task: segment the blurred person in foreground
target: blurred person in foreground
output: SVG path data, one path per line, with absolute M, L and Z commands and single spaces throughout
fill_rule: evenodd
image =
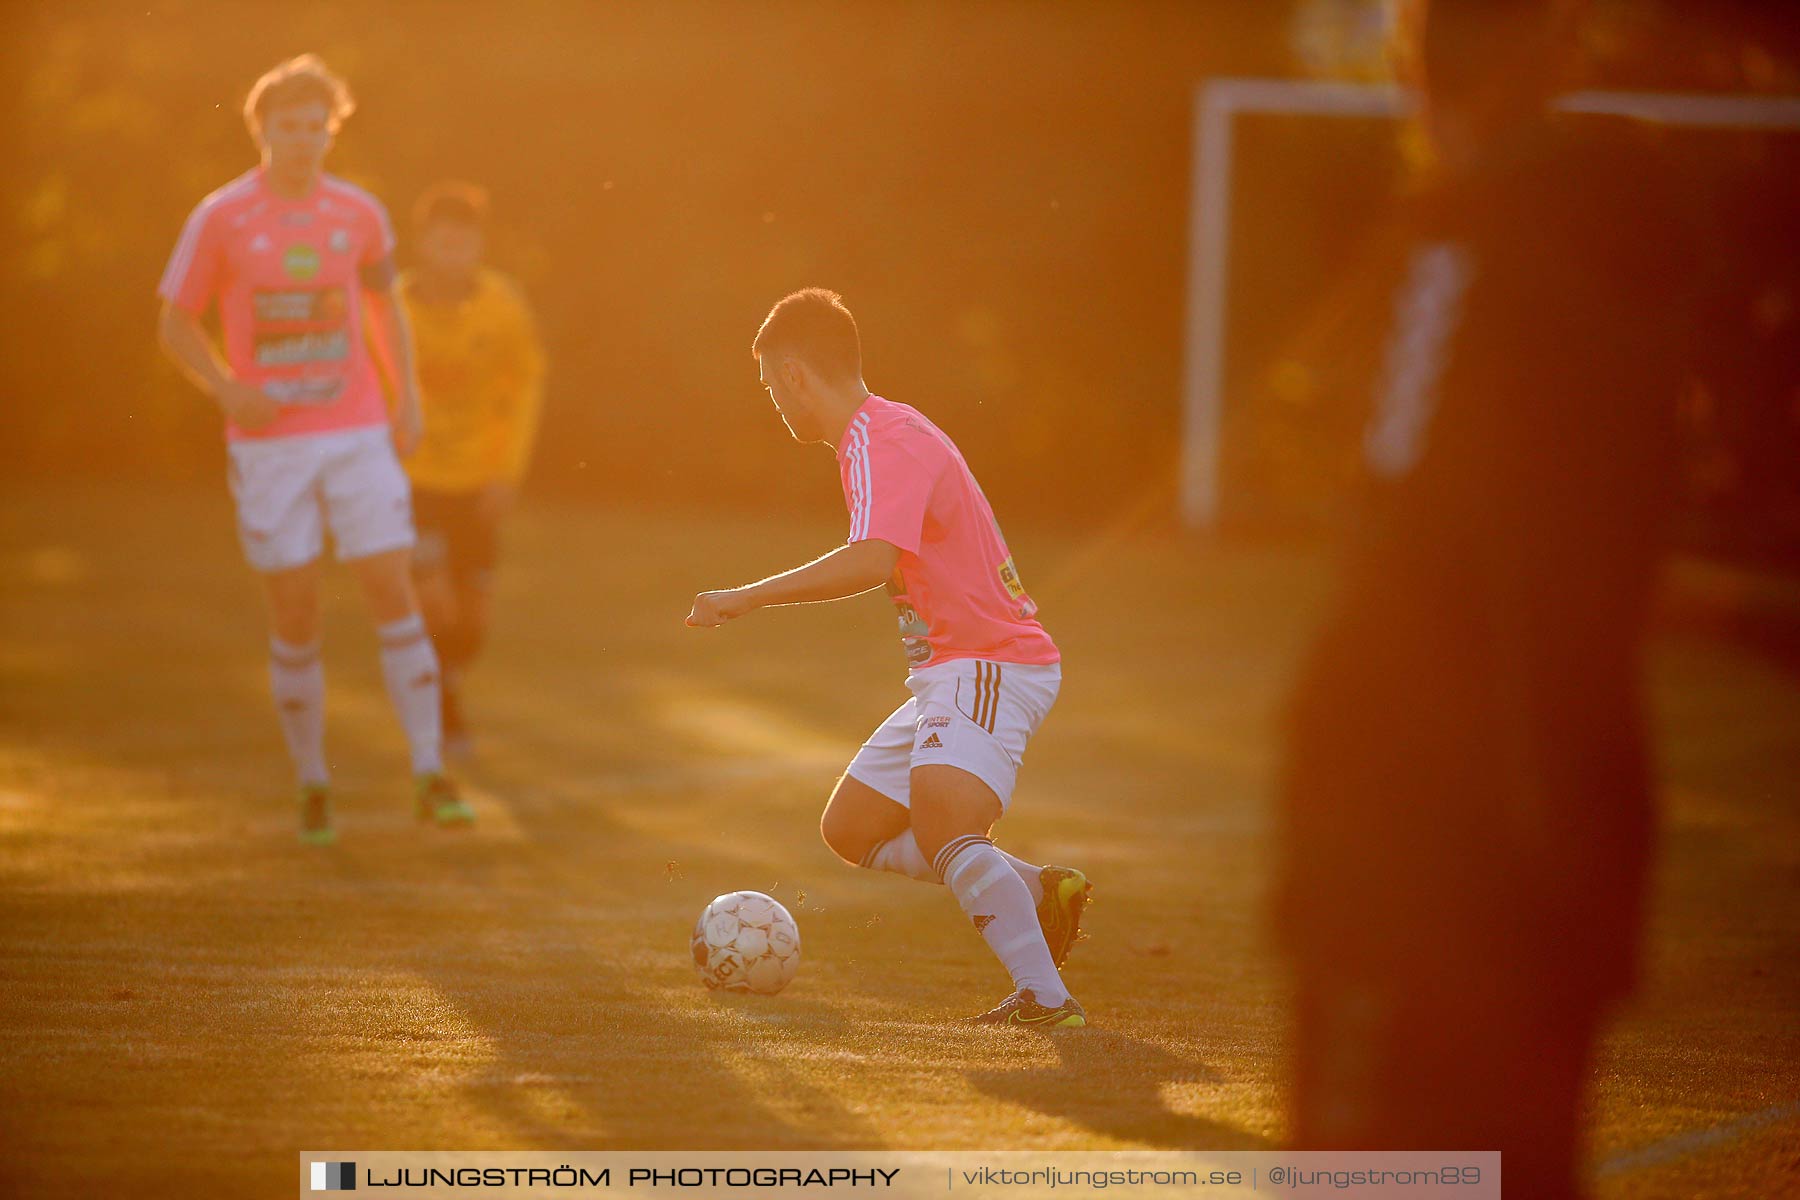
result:
M 1424 183 L 1402 203 L 1401 282 L 1388 305 L 1385 363 L 1363 445 L 1364 501 L 1330 613 L 1307 658 L 1295 696 L 1282 796 L 1277 921 L 1298 968 L 1292 1142 L 1301 1149 L 1500 1150 L 1507 1193 L 1542 1199 L 1577 1195 L 1582 1089 L 1603 1020 L 1634 984 L 1654 824 L 1640 657 L 1674 479 L 1674 400 L 1684 373 L 1682 295 L 1693 275 L 1681 229 L 1629 121 L 1550 114 L 1574 14 L 1555 4 L 1465 0 L 1407 6 L 1400 26 L 1434 159 Z
M 821 819 L 822 839 L 848 864 L 947 886 L 1009 975 L 1015 991 L 973 1022 L 1047 1029 L 1085 1027 L 1088 1018 L 1060 977 L 1090 891 L 1085 875 L 1070 868 L 1032 865 L 996 847 L 990 833 L 1010 804 L 1026 746 L 1047 716 L 1061 688 L 1060 650 L 1043 627 L 984 494 L 954 442 L 916 409 L 872 394 L 864 381 L 857 323 L 836 293 L 813 287 L 785 296 L 769 313 L 752 344 L 762 384 L 796 442 L 834 447 L 850 522 L 847 543 L 810 563 L 744 586 L 698 594 L 686 622 L 693 627 L 717 627 L 768 606 L 817 603 L 855 596 L 884 586 L 896 609 L 911 694 L 867 739 L 835 786 Z
M 323 172 L 323 161 L 354 105 L 346 84 L 313 55 L 302 55 L 273 68 L 252 86 L 243 113 L 262 162 L 202 200 L 187 221 L 159 285 L 161 342 L 170 357 L 220 408 L 228 441 L 229 471 L 243 553 L 263 578 L 271 628 L 270 670 L 277 715 L 298 776 L 301 838 L 314 846 L 335 841 L 324 740 L 324 690 L 320 628 L 320 559 L 327 525 L 340 559 L 352 566 L 376 624 L 385 683 L 410 745 L 417 814 L 447 826 L 466 825 L 473 816 L 441 768 L 439 667 L 421 616 L 408 567 L 413 534 L 408 483 L 396 457 L 417 444 L 422 421 L 408 329 L 394 294 L 393 236 L 385 208 L 372 194 Z M 363 332 L 365 315 L 394 371 L 398 403 L 391 419 Z M 222 356 L 202 320 L 215 303 L 223 334 Z
M 515 284 L 483 263 L 487 206 L 486 192 L 472 185 L 447 181 L 426 189 L 414 208 L 418 265 L 401 274 L 399 290 L 413 331 L 424 412 L 424 436 L 405 466 L 413 484 L 413 510 L 418 537 L 412 564 L 426 621 L 442 667 L 442 721 L 446 753 L 456 758 L 471 752 L 460 696 L 461 679 L 486 639 L 502 518 L 508 513 L 528 465 L 540 418 L 545 361 L 530 310 Z

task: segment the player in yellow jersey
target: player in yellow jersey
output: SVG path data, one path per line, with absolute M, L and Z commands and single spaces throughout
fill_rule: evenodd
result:
M 426 619 L 442 665 L 445 752 L 466 756 L 470 744 L 460 702 L 460 678 L 483 644 L 489 621 L 492 577 L 497 561 L 499 528 L 526 470 L 540 417 L 545 360 L 530 311 L 514 283 L 483 264 L 487 200 L 482 188 L 448 181 L 427 189 L 414 208 L 418 265 L 401 275 L 399 290 L 413 327 L 424 411 L 424 436 L 406 467 L 412 481 L 418 542 L 412 560 Z

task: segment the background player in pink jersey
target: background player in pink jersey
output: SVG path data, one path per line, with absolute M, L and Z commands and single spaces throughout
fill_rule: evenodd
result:
M 1091 890 L 1081 871 L 1028 864 L 996 848 L 989 833 L 1009 803 L 1026 745 L 1048 713 L 1060 688 L 1060 653 L 1036 617 L 987 500 L 955 445 L 916 409 L 872 395 L 862 379 L 860 339 L 853 316 L 834 292 L 813 287 L 787 296 L 773 307 L 753 343 L 762 382 L 796 441 L 835 447 L 850 520 L 848 543 L 810 563 L 746 586 L 697 595 L 687 624 L 712 628 L 762 607 L 841 599 L 885 585 L 896 607 L 912 695 L 865 742 L 832 793 L 820 824 L 825 842 L 848 863 L 946 884 L 1013 979 L 1014 992 L 975 1022 L 1043 1027 L 1084 1027 L 1087 1017 L 1059 976 Z
M 450 828 L 468 824 L 473 816 L 441 769 L 438 664 L 422 620 L 408 569 L 413 535 L 408 484 L 396 458 L 417 444 L 422 422 L 409 331 L 394 294 L 393 237 L 385 209 L 371 194 L 323 172 L 323 161 L 354 103 L 344 83 L 314 56 L 303 55 L 275 67 L 252 86 L 243 111 L 262 163 L 205 198 L 189 217 L 159 286 L 161 341 L 170 356 L 218 405 L 226 421 L 231 483 L 245 556 L 264 578 L 271 625 L 271 679 L 277 711 L 299 781 L 301 837 L 314 845 L 334 841 L 323 740 L 323 673 L 320 659 L 319 560 L 328 524 L 338 557 L 352 565 L 378 626 L 385 682 L 410 744 L 418 814 Z M 382 340 L 399 400 L 391 421 L 364 333 L 364 315 Z M 202 322 L 215 303 L 224 338 L 222 357 Z

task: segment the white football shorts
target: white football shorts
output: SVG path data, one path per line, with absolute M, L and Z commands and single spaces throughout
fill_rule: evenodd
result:
M 257 571 L 272 572 L 300 566 L 320 557 L 327 522 L 338 560 L 352 560 L 414 544 L 410 484 L 395 455 L 388 428 L 384 425 L 317 434 L 234 442 L 228 446 L 230 487 L 237 506 L 239 535 L 247 560 Z
M 1060 690 L 1061 664 L 1032 665 L 972 660 L 954 660 L 911 671 L 906 684 L 914 695 L 891 714 L 860 748 L 847 769 L 847 774 L 903 806 L 910 806 L 910 772 L 913 767 L 942 763 L 975 774 L 997 794 L 1003 809 L 1010 804 L 1026 745 L 1047 716 Z

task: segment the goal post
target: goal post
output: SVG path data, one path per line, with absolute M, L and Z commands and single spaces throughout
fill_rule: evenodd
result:
M 1187 300 L 1183 376 L 1183 415 L 1179 489 L 1182 519 L 1189 528 L 1212 528 L 1219 520 L 1221 497 L 1221 445 L 1224 405 L 1226 309 L 1229 280 L 1235 117 L 1246 114 L 1396 119 L 1409 113 L 1414 102 L 1409 93 L 1396 87 L 1333 82 L 1254 78 L 1218 78 L 1196 88 L 1193 111 Z M 1565 111 L 1626 116 L 1665 124 L 1722 128 L 1800 130 L 1800 98 L 1617 91 L 1581 91 L 1561 97 L 1556 106 Z

